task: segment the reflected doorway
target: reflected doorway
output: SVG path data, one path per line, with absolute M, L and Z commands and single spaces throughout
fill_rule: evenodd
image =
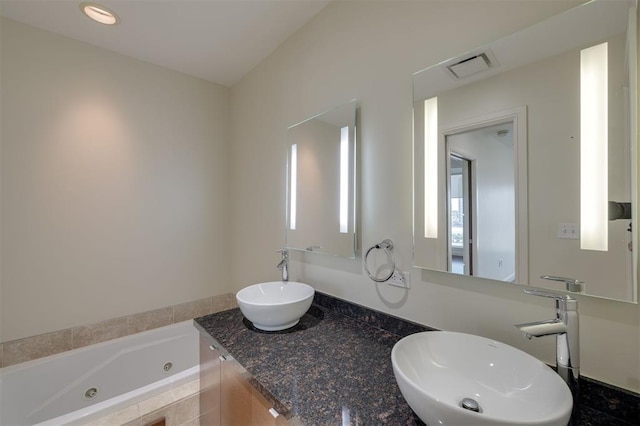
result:
M 445 136 L 448 164 L 447 187 L 448 201 L 448 270 L 454 273 L 514 282 L 517 276 L 516 227 L 516 178 L 518 171 L 516 166 L 514 144 L 514 121 L 505 121 L 494 124 L 476 127 Z
M 470 188 L 472 187 L 471 160 L 462 157 L 452 152 L 450 156 L 449 209 L 449 249 L 450 253 L 449 262 L 449 270 L 455 274 L 473 275 L 472 248 L 473 243 L 472 234 L 472 204 Z

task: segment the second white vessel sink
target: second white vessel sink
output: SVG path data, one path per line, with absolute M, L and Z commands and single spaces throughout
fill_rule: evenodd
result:
M 295 326 L 311 306 L 315 292 L 313 288 L 307 284 L 289 281 L 275 281 L 256 284 L 246 287 L 238 292 L 236 296 L 239 307 L 243 314 L 256 328 L 267 331 L 279 331 Z
M 408 404 L 427 425 L 526 425 L 567 426 L 571 415 L 573 402 L 571 392 L 563 380 L 550 368 L 539 360 L 524 352 L 500 342 L 474 335 L 452 332 L 435 331 L 412 334 L 395 343 L 391 356 L 394 374 L 399 387 Z

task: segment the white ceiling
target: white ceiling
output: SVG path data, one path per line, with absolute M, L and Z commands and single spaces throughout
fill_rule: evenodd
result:
M 292 34 L 308 22 L 332 0 L 95 0 L 119 15 L 120 23 L 111 27 L 93 22 L 81 12 L 79 5 L 83 0 L 0 0 L 0 15 L 36 27 L 194 76 L 227 86 L 233 85 L 265 58 Z
M 581 49 L 625 33 L 627 29 L 630 2 L 624 1 L 596 1 L 572 8 L 510 35 L 414 74 L 414 101 L 424 100 L 451 89 L 480 80 L 575 49 Z M 488 53 L 497 66 L 462 79 L 454 79 L 449 72 L 445 72 L 446 66 L 474 56 L 481 53 Z

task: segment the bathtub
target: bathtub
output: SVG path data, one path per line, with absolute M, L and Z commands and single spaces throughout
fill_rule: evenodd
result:
M 197 379 L 199 373 L 198 332 L 191 320 L 124 337 L 0 369 L 0 426 L 42 425 L 51 426 L 83 424 L 152 397 L 173 387 Z

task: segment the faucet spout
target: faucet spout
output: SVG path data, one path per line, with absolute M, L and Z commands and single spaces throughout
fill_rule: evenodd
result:
M 288 262 L 289 256 L 288 249 L 284 248 L 285 249 L 279 250 L 282 254 L 282 260 L 278 263 L 277 268 L 278 269 L 282 271 L 282 281 L 286 282 L 289 280 L 288 269 Z
M 515 325 L 527 339 L 531 339 L 533 337 L 539 337 L 553 335 L 558 335 L 567 332 L 567 325 L 557 318 L 556 319 L 546 320 L 527 323 L 519 324 Z
M 548 320 L 538 321 L 514 325 L 528 339 L 538 337 L 556 335 L 556 371 L 567 384 L 572 393 L 574 400 L 574 416 L 578 409 L 580 365 L 579 340 L 579 325 L 577 307 L 577 300 L 566 295 L 538 290 L 532 290 L 526 289 L 525 293 L 537 296 L 554 298 L 556 306 L 556 318 Z

